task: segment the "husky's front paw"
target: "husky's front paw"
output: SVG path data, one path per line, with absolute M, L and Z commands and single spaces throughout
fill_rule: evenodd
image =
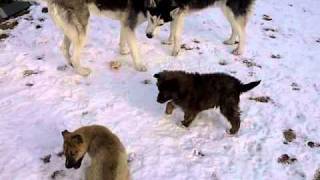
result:
M 232 45 L 236 44 L 236 41 L 232 39 L 229 39 L 222 42 L 226 45 Z
M 91 69 L 84 67 L 78 67 L 74 69 L 76 70 L 75 71 L 79 74 L 83 76 L 87 76 L 91 73 Z
M 139 65 L 135 65 L 135 69 L 140 72 L 146 72 L 147 71 L 147 67 L 146 66 L 142 64 L 137 64 Z

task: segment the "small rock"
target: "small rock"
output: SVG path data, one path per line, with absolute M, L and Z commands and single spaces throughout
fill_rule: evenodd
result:
M 272 21 L 272 18 L 268 15 L 264 14 L 263 16 L 263 20 L 270 21 Z
M 57 170 L 53 172 L 51 176 L 52 179 L 54 179 L 58 176 L 62 176 L 61 177 L 65 176 L 65 174 L 64 170 Z
M 271 98 L 268 96 L 261 96 L 259 97 L 250 97 L 249 100 L 252 100 L 263 103 L 267 103 L 271 101 Z
M 39 74 L 40 73 L 33 70 L 25 70 L 23 73 L 24 78 L 25 77 L 30 76 L 35 74 Z
M 48 8 L 47 7 L 43 7 L 41 12 L 44 13 L 48 13 Z
M 291 142 L 296 139 L 296 135 L 294 131 L 291 129 L 287 129 L 289 130 L 285 130 L 283 133 L 283 135 L 285 139 L 287 142 Z
M 119 70 L 121 66 L 121 62 L 117 61 L 111 61 L 109 65 L 111 69 L 115 70 Z
M 36 29 L 39 29 L 43 27 L 40 25 L 36 25 Z
M 288 4 L 289 7 L 293 7 L 293 4 Z
M 50 163 L 51 155 L 51 154 L 47 155 L 44 157 L 40 159 L 43 161 L 46 165 L 46 163 Z
M 66 65 L 61 65 L 63 66 L 58 66 L 57 69 L 59 71 L 67 71 L 65 70 L 69 67 Z
M 320 43 L 320 38 L 315 41 L 318 43 Z
M 279 54 L 275 55 L 276 54 L 272 54 L 271 57 L 271 58 L 276 59 L 280 59 L 281 57 Z

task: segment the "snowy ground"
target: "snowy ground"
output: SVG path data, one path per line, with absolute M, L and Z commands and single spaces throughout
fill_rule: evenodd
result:
M 9 33 L 9 37 L 0 42 L 0 180 L 19 180 L 52 179 L 53 171 L 60 171 L 53 179 L 82 179 L 84 166 L 77 170 L 67 170 L 64 166 L 64 158 L 56 155 L 62 148 L 62 138 L 60 132 L 65 129 L 72 130 L 85 125 L 100 124 L 107 126 L 118 135 L 131 155 L 130 169 L 134 180 L 204 180 L 219 179 L 223 180 L 312 179 L 316 171 L 320 166 L 320 148 L 316 146 L 320 139 L 319 127 L 320 117 L 320 65 L 319 61 L 320 49 L 320 1 L 316 0 L 270 0 L 257 2 L 255 10 L 247 29 L 248 39 L 246 53 L 241 57 L 236 57 L 230 54 L 232 47 L 223 45 L 222 41 L 229 36 L 230 28 L 219 9 L 209 9 L 193 14 L 187 18 L 183 42 L 195 49 L 182 52 L 178 58 L 171 57 L 168 46 L 161 45 L 160 41 L 168 37 L 168 25 L 164 28 L 156 39 L 150 40 L 145 37 L 145 23 L 137 31 L 141 53 L 149 69 L 146 73 L 134 72 L 130 56 L 118 56 L 119 23 L 105 18 L 92 17 L 88 42 L 83 54 L 82 62 L 94 71 L 87 79 L 77 75 L 69 68 L 64 71 L 57 67 L 64 65 L 65 61 L 59 50 L 62 34 L 53 24 L 48 15 L 41 12 L 42 6 L 33 6 L 30 13 L 18 18 L 19 25 L 14 29 L 0 32 Z M 241 97 L 242 123 L 239 133 L 235 136 L 228 136 L 225 132 L 228 125 L 220 113 L 214 109 L 201 114 L 188 130 L 177 125 L 183 116 L 182 111 L 176 111 L 172 117 L 165 117 L 164 106 L 156 103 L 157 90 L 152 74 L 165 69 L 185 70 L 193 72 L 224 72 L 232 74 L 244 82 L 262 79 L 262 84 Z M 285 143 L 283 132 L 288 129 L 292 129 L 296 136 L 293 142 Z M 114 60 L 120 60 L 123 65 L 120 70 L 111 70 L 108 64 Z M 288 154 L 290 158 L 287 163 L 278 163 L 278 158 L 284 154 Z M 270 97 L 266 103 L 259 102 L 249 99 L 262 96 Z M 51 153 L 51 161 L 45 164 L 41 158 Z M 25 70 L 32 70 L 39 73 L 24 77 Z M 269 15 L 273 20 L 267 21 L 262 18 L 264 14 Z M 315 148 L 308 147 L 309 141 L 315 142 Z M 144 84 L 143 80 L 151 80 L 153 84 Z M 272 54 L 281 58 L 271 58 Z M 201 43 L 194 43 L 195 38 Z M 35 29 L 38 24 L 41 28 Z M 42 23 L 39 18 L 44 18 Z

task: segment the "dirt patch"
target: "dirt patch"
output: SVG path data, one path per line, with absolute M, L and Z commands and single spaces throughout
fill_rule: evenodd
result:
M 25 77 L 33 75 L 41 73 L 39 71 L 29 70 L 25 70 L 23 73 L 24 78 Z
M 9 35 L 7 34 L 0 34 L 0 41 L 1 41 L 9 37 Z
M 253 100 L 257 102 L 266 103 L 272 102 L 272 99 L 268 96 L 260 96 L 258 97 L 250 97 L 249 100 Z
M 120 63 L 122 62 L 116 61 L 111 61 L 109 65 L 109 67 L 113 70 L 119 70 L 120 69 L 122 64 Z
M 271 58 L 276 59 L 281 59 L 281 56 L 278 54 L 274 55 L 276 54 L 272 54 L 271 57 Z
M 16 20 L 7 20 L 9 21 L 5 21 L 1 23 L 0 24 L 0 29 L 3 30 L 13 29 L 18 25 L 18 21 Z
M 272 21 L 272 17 L 268 15 L 264 14 L 262 18 L 263 20 L 268 21 Z
M 249 68 L 251 67 L 255 67 L 262 68 L 262 66 L 257 64 L 252 60 L 254 59 L 243 59 L 242 62 L 243 63 Z
M 65 175 L 65 171 L 63 170 L 57 170 L 53 172 L 51 176 L 52 179 L 55 179 L 60 176 L 60 177 L 64 177 Z
M 50 154 L 45 156 L 41 158 L 40 158 L 43 162 L 45 164 L 50 163 L 51 155 L 52 154 Z
M 285 164 L 292 164 L 298 160 L 295 158 L 290 157 L 288 154 L 284 154 L 282 155 L 278 158 L 278 163 Z
M 319 148 L 320 147 L 320 143 L 317 143 L 310 141 L 306 144 L 311 148 Z
M 296 83 L 294 82 L 291 84 L 292 90 L 297 91 L 301 90 L 300 89 L 299 85 Z
M 152 84 L 152 81 L 149 79 L 145 79 L 147 80 L 142 81 L 142 83 L 147 85 Z
M 296 138 L 296 134 L 292 129 L 288 129 L 284 131 L 283 134 L 284 137 L 286 142 L 291 142 L 295 140 Z

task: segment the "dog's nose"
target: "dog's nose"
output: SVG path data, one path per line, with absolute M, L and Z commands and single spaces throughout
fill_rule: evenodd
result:
M 146 35 L 149 39 L 153 38 L 153 35 L 151 33 L 147 33 Z

